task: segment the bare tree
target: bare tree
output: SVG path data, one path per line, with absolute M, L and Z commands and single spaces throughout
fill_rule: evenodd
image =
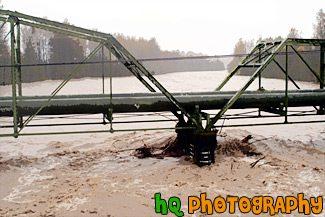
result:
M 287 34 L 287 38 L 301 38 L 301 33 L 299 33 L 297 29 L 293 28 L 291 28 L 288 35 Z
M 316 24 L 313 25 L 314 29 L 314 38 L 323 39 L 325 39 L 325 14 L 321 8 L 317 13 L 316 16 Z

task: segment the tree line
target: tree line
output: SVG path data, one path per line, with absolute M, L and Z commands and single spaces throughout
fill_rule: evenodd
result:
M 29 64 L 39 64 L 39 66 L 22 66 L 22 82 L 30 82 L 48 80 L 64 79 L 77 65 L 62 64 L 62 65 L 55 63 L 71 63 L 82 62 L 94 48 L 98 46 L 98 43 L 44 30 L 26 26 L 21 26 L 21 37 L 22 65 Z M 191 52 L 186 53 L 179 51 L 163 51 L 159 46 L 155 38 L 148 40 L 142 38 L 128 37 L 121 34 L 114 34 L 115 38 L 137 59 L 164 58 L 168 58 L 194 56 L 200 56 L 204 55 Z M 199 59 L 197 60 L 179 60 L 157 61 L 151 61 L 143 62 L 143 64 L 148 70 L 154 74 L 158 74 L 183 71 L 204 71 L 209 70 L 211 71 L 224 70 L 224 64 L 218 60 L 213 60 Z M 6 36 L 8 32 L 8 28 L 2 28 L 0 31 L 0 48 L 1 52 L 0 59 L 0 65 L 10 65 L 10 61 L 9 42 Z M 91 77 L 102 77 L 102 63 L 86 64 L 76 73 L 74 78 Z M 122 64 L 117 61 L 111 64 L 113 76 L 129 76 L 133 74 Z M 88 61 L 91 62 L 109 61 L 109 51 L 105 47 L 103 54 L 101 49 Z M 2 67 L 0 73 L 1 85 L 11 84 L 11 72 L 9 67 Z M 109 76 L 109 64 L 105 62 L 104 66 L 105 76 Z M 69 22 L 66 18 L 63 22 L 69 24 Z
M 312 74 L 306 66 L 294 52 L 290 47 L 289 50 L 289 57 L 288 61 L 289 75 L 295 80 L 316 82 L 317 78 Z M 317 72 L 319 72 L 320 64 L 320 56 L 319 47 L 305 46 L 296 46 L 295 49 L 299 51 L 308 51 L 301 54 L 308 64 Z M 241 37 L 236 44 L 234 50 L 234 54 L 245 54 L 250 52 L 255 46 L 255 45 L 262 41 L 267 41 L 282 40 L 284 39 L 280 36 L 276 37 L 262 38 L 257 39 L 255 44 L 255 40 L 243 40 Z M 316 14 L 316 22 L 313 26 L 314 31 L 313 38 L 318 39 L 325 39 L 325 14 L 321 8 Z M 274 78 L 284 78 L 284 74 L 276 64 L 272 61 L 265 69 L 262 74 L 263 77 Z M 303 33 L 294 28 L 291 28 L 286 38 L 302 38 L 301 36 Z M 228 64 L 227 69 L 230 72 L 236 67 L 242 58 L 243 57 L 234 57 L 230 63 Z M 279 55 L 275 58 L 284 68 L 285 64 L 285 55 Z M 251 70 L 246 70 L 244 69 L 239 71 L 238 75 L 250 75 L 254 72 Z

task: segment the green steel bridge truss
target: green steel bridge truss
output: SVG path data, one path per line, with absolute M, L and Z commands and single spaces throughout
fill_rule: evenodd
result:
M 145 130 L 169 129 L 184 130 L 193 130 L 197 133 L 208 133 L 214 130 L 217 126 L 215 125 L 218 120 L 222 119 L 227 110 L 231 108 L 242 97 L 247 93 L 246 89 L 251 85 L 257 77 L 259 81 L 259 86 L 261 89 L 261 76 L 264 69 L 273 61 L 279 67 L 280 71 L 284 73 L 286 82 L 283 100 L 283 109 L 265 108 L 258 106 L 259 112 L 263 110 L 279 114 L 285 116 L 284 124 L 295 123 L 288 121 L 288 110 L 290 94 L 288 87 L 289 80 L 293 83 L 297 89 L 301 89 L 289 74 L 288 53 L 290 47 L 294 52 L 316 78 L 320 84 L 319 94 L 311 104 L 317 110 L 317 114 L 324 114 L 325 107 L 324 76 L 324 63 L 325 39 L 297 39 L 289 38 L 281 41 L 265 42 L 260 42 L 229 74 L 213 93 L 220 94 L 225 92 L 220 90 L 241 68 L 249 68 L 254 71 L 248 82 L 239 90 L 231 93 L 231 96 L 227 98 L 226 103 L 221 106 L 219 112 L 213 117 L 206 113 L 201 112 L 201 108 L 195 102 L 191 102 L 195 108 L 190 108 L 178 100 L 175 94 L 171 94 L 153 75 L 110 34 L 99 32 L 45 19 L 5 10 L 0 10 L 0 19 L 3 23 L 0 28 L 3 28 L 6 23 L 10 23 L 10 37 L 11 69 L 12 90 L 10 114 L 13 118 L 13 134 L 0 134 L 0 137 L 5 136 L 34 135 L 53 134 L 111 132 Z M 99 50 L 103 50 L 105 46 L 109 51 L 109 59 L 111 64 L 113 55 L 151 92 L 155 92 L 154 87 L 159 90 L 164 97 L 168 100 L 170 106 L 168 108 L 176 117 L 179 122 L 175 128 L 130 129 L 126 130 L 114 130 L 112 127 L 112 114 L 119 111 L 113 110 L 114 104 L 112 89 L 112 69 L 110 64 L 109 70 L 110 72 L 110 93 L 105 95 L 109 102 L 105 104 L 107 107 L 106 117 L 110 123 L 110 130 L 92 131 L 58 132 L 38 133 L 22 133 L 22 130 L 38 115 L 50 105 L 52 101 L 58 99 L 58 93 L 74 76 Z M 99 43 L 98 45 L 67 77 L 46 99 L 42 99 L 40 106 L 23 122 L 23 116 L 19 111 L 19 103 L 25 99 L 22 93 L 22 85 L 21 48 L 20 37 L 21 37 L 20 26 L 22 25 L 28 26 L 83 39 Z M 320 46 L 320 65 L 319 72 L 315 71 L 294 46 Z M 285 68 L 274 58 L 282 52 L 285 56 Z M 2 98 L 0 101 L 0 107 L 9 99 Z M 103 95 L 104 97 L 104 58 L 103 60 Z M 202 118 L 206 119 L 206 126 L 202 126 Z M 273 124 L 280 124 L 278 123 L 267 123 L 264 125 Z M 240 126 L 250 126 L 247 124 L 237 125 Z M 325 122 L 323 119 L 315 122 Z M 257 97 L 254 102 L 261 100 Z M 185 116 L 188 121 L 185 123 Z M 87 98 L 87 94 L 82 96 Z M 274 91 L 273 94 L 278 92 Z M 295 105 L 300 106 L 303 104 Z

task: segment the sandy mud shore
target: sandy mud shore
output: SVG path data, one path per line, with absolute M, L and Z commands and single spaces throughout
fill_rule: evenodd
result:
M 306 197 L 324 196 L 325 190 L 325 151 L 323 141 L 305 142 L 286 140 L 274 137 L 266 138 L 255 134 L 248 144 L 240 141 L 250 133 L 243 130 L 224 130 L 222 134 L 218 135 L 219 145 L 216 151 L 216 163 L 210 166 L 199 167 L 193 164 L 191 158 L 184 156 L 180 157 L 150 158 L 140 159 L 134 156 L 136 148 L 146 146 L 154 148 L 160 147 L 177 138 L 173 131 L 128 133 L 112 136 L 108 138 L 92 135 L 97 143 L 85 143 L 73 146 L 60 142 L 50 142 L 42 148 L 28 155 L 23 154 L 12 156 L 5 152 L 1 152 L 0 159 L 0 181 L 1 185 L 0 196 L 0 216 L 7 216 L 161 216 L 155 213 L 155 207 L 154 194 L 159 192 L 165 200 L 172 196 L 180 197 L 182 204 L 182 209 L 186 216 L 206 216 L 197 211 L 194 215 L 188 215 L 187 196 L 198 196 L 202 193 L 207 193 L 208 198 L 213 199 L 218 196 L 226 197 L 230 195 L 251 197 L 259 195 L 280 196 L 296 195 L 303 192 Z M 237 211 L 234 215 L 225 213 L 221 216 L 241 216 L 245 215 Z M 247 148 L 258 155 L 246 153 Z M 293 211 L 293 216 L 303 215 Z M 172 212 L 167 216 L 175 216 Z M 254 215 L 248 212 L 247 216 Z

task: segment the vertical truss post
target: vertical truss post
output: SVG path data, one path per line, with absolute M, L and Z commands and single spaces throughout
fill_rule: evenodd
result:
M 102 62 L 101 64 L 102 68 L 102 91 L 103 95 L 105 93 L 105 89 L 104 76 L 104 71 L 105 73 L 104 68 L 104 47 L 103 45 L 101 50 Z M 105 121 L 105 114 L 103 114 L 103 124 L 107 123 Z
M 113 93 L 112 85 L 113 81 L 112 83 L 112 57 L 111 44 L 109 47 L 109 66 L 110 82 L 110 106 L 109 110 L 110 124 L 110 130 L 113 134 L 113 130 L 112 123 L 113 117 L 112 100 L 112 91 Z
M 198 130 L 203 131 L 203 127 L 199 124 L 195 118 L 193 118 L 191 114 L 177 101 L 173 95 L 169 93 L 165 87 L 153 76 L 151 74 L 141 63 L 137 60 L 114 38 L 112 38 L 110 42 L 112 43 L 110 46 L 114 52 L 115 49 L 115 54 L 116 54 L 118 50 L 124 57 L 124 63 L 122 62 L 125 66 L 126 65 L 131 72 L 133 67 L 139 72 L 135 74 L 138 79 L 142 79 L 141 78 L 140 72 L 141 73 L 147 77 L 162 93 L 175 107 L 179 110 L 196 126 Z M 153 93 L 155 91 L 150 85 L 143 82 L 147 87 L 147 88 L 151 88 Z M 115 56 L 120 59 L 122 56 L 120 55 L 119 56 Z M 145 81 L 144 79 L 141 80 Z
M 17 95 L 16 88 L 16 76 L 15 57 L 15 28 L 14 30 L 15 24 L 14 20 L 11 16 L 10 18 L 10 22 L 11 46 L 11 68 L 12 86 L 12 105 L 13 117 L 14 133 L 14 137 L 17 138 L 18 136 L 18 125 L 17 108 L 16 93 Z
M 320 89 L 324 89 L 325 77 L 325 71 L 324 73 L 325 69 L 325 44 L 322 44 L 321 46 L 320 61 L 320 80 L 321 78 L 322 82 L 320 82 Z
M 104 95 L 105 91 L 105 86 L 104 81 L 105 77 L 104 75 L 105 71 L 104 64 L 104 47 L 103 45 L 101 50 L 102 62 L 101 64 L 102 68 L 102 92 Z
M 61 89 L 71 80 L 74 76 L 84 65 L 84 63 L 88 62 L 100 49 L 101 47 L 105 45 L 104 41 L 103 43 L 101 43 L 85 58 L 83 62 L 78 65 L 68 76 L 65 80 L 61 82 L 61 83 L 51 94 L 51 95 L 45 103 L 32 115 L 25 121 L 19 132 L 21 132 L 24 128 L 34 117 L 40 113 L 42 109 L 46 107 Z
M 21 96 L 22 96 L 22 76 L 21 71 L 22 73 L 21 66 L 21 37 L 20 24 L 18 19 L 16 19 L 16 32 L 17 30 L 16 39 L 16 55 L 17 71 L 18 75 L 17 77 L 18 91 L 18 95 Z M 22 127 L 23 125 L 23 117 L 21 116 L 18 117 L 19 126 Z
M 261 90 L 261 84 L 262 86 L 261 82 L 262 84 L 261 78 L 262 76 L 260 72 L 259 74 L 259 90 Z M 261 63 L 261 49 L 259 46 L 259 50 L 258 59 L 259 57 L 258 62 L 259 63 Z
M 16 36 L 16 53 L 17 65 L 18 78 L 17 82 L 18 86 L 18 95 L 21 96 L 22 96 L 22 84 L 21 67 L 21 54 L 20 47 L 21 49 L 20 37 L 21 39 L 20 34 L 21 36 L 20 25 L 18 21 L 16 24 L 17 35 Z
M 210 131 L 215 123 L 221 118 L 224 114 L 236 101 L 241 95 L 251 84 L 257 77 L 267 66 L 282 49 L 283 49 L 287 42 L 287 40 L 283 41 L 278 46 L 274 53 L 267 58 L 259 67 L 251 76 L 249 80 L 240 90 L 236 92 L 236 94 L 232 96 L 232 97 L 224 106 L 218 113 L 210 122 L 206 128 L 206 131 Z
M 286 64 L 285 68 L 286 66 L 285 72 L 286 70 L 285 88 L 285 122 L 283 123 L 288 123 L 288 119 L 287 115 L 288 111 L 288 45 L 286 45 L 286 52 L 285 50 L 286 56 Z
M 320 82 L 320 89 L 324 89 L 325 77 L 325 71 L 324 73 L 325 69 L 325 44 L 321 44 L 321 48 L 320 51 L 321 49 L 320 58 L 320 78 L 322 82 Z M 323 114 L 325 113 L 325 108 L 324 106 L 320 106 L 319 111 L 320 112 Z
M 259 89 L 260 91 L 262 86 L 262 82 L 261 79 L 262 81 L 262 76 L 260 72 L 259 75 Z M 258 62 L 259 63 L 261 63 L 261 47 L 259 47 Z M 261 110 L 259 107 L 258 112 L 258 116 L 261 116 Z

